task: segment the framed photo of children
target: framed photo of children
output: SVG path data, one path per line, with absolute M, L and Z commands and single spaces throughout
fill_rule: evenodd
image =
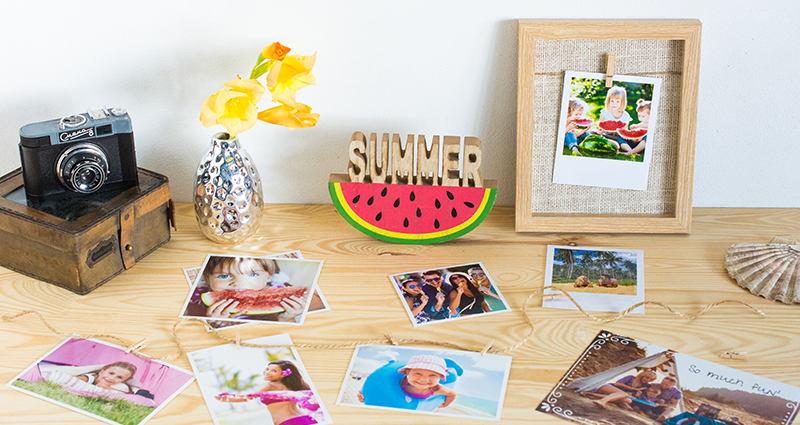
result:
M 641 190 L 647 189 L 648 170 L 653 150 L 646 148 L 658 142 L 654 137 L 661 85 L 661 78 L 614 75 L 612 87 L 605 87 L 605 74 L 566 71 L 561 105 L 559 130 L 553 177 L 553 183 Z
M 519 20 L 517 115 L 517 161 L 515 229 L 522 232 L 631 233 L 689 233 L 691 229 L 691 210 L 699 73 L 701 22 L 697 20 L 555 19 Z M 612 85 L 605 88 L 606 72 L 611 72 Z M 615 60 L 612 71 L 607 59 L 613 56 Z
M 323 263 L 323 261 L 288 258 L 274 258 L 235 256 L 209 255 L 203 265 L 201 273 L 190 291 L 180 316 L 224 321 L 266 323 L 274 322 L 302 325 L 311 304 Z
M 509 306 L 483 265 L 479 262 L 474 263 L 443 267 L 436 267 L 428 269 L 395 274 L 388 276 L 414 326 L 422 326 L 437 322 L 476 317 L 510 310 Z
M 53 403 L 110 424 L 127 425 L 138 425 L 146 422 L 190 384 L 195 378 L 191 372 L 163 362 L 141 358 L 115 345 L 92 339 L 82 339 L 68 338 L 5 385 L 10 388 Z
M 203 397 L 215 425 L 274 425 L 293 424 L 298 425 L 329 424 L 333 422 L 296 350 L 289 348 L 259 348 L 228 344 L 187 353 Z M 281 334 L 246 341 L 250 343 L 262 345 L 291 345 L 292 341 L 288 334 Z
M 463 351 L 399 346 L 363 345 L 357 347 L 351 361 L 337 400 L 338 405 L 400 411 L 404 412 L 489 420 L 500 420 L 512 357 Z

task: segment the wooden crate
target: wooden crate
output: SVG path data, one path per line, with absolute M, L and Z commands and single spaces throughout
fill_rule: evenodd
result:
M 22 172 L 18 169 L 0 178 L 0 239 L 4 242 L 0 253 L 0 265 L 18 272 L 81 294 L 86 294 L 135 264 L 139 260 L 168 241 L 170 237 L 170 220 L 172 213 L 167 177 L 139 167 L 139 185 L 118 194 L 99 195 L 99 205 L 84 214 L 76 213 L 73 221 L 63 214 L 62 205 L 40 206 L 36 209 L 29 207 L 25 200 Z

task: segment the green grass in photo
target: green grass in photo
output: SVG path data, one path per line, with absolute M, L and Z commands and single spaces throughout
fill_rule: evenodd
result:
M 630 155 L 617 154 L 610 156 L 597 156 L 597 158 L 609 159 L 626 161 L 637 162 L 643 162 L 644 158 L 644 151 L 640 152 L 642 153 Z M 568 156 L 580 156 L 587 157 L 587 156 L 576 153 L 569 149 L 564 146 L 563 151 L 563 155 Z M 593 156 L 588 156 L 589 158 Z
M 108 399 L 101 397 L 94 397 L 82 396 L 66 392 L 59 385 L 43 381 L 37 382 L 29 382 L 19 379 L 14 381 L 11 385 L 43 396 L 47 398 L 105 418 L 124 425 L 136 425 L 143 421 L 155 408 L 136 404 L 123 399 Z

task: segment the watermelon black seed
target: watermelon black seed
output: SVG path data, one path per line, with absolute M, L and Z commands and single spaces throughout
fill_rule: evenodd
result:
M 420 208 L 417 208 L 416 213 L 416 215 L 418 218 L 421 217 L 422 214 Z
M 384 197 L 385 197 L 387 193 L 387 189 L 385 186 L 381 192 L 381 196 Z
M 360 199 L 360 195 L 357 195 L 352 199 L 352 203 L 357 203 Z
M 405 218 L 403 223 L 404 227 L 408 228 L 409 224 L 408 218 Z
M 454 199 L 454 195 L 449 191 L 446 191 L 446 194 L 449 199 L 452 200 Z
M 415 199 L 415 193 L 412 191 L 409 196 L 411 202 L 412 200 L 412 203 Z
M 441 206 L 441 204 L 439 200 L 437 198 L 435 201 L 435 206 L 438 210 Z
M 375 220 L 376 221 L 380 221 L 382 217 L 382 212 L 380 212 L 376 215 Z
M 372 205 L 374 201 L 374 197 L 371 196 L 368 200 L 367 203 L 368 205 Z
M 440 225 L 438 220 L 437 218 L 434 222 L 434 226 L 437 230 L 440 226 Z
M 453 208 L 451 212 L 452 217 L 455 218 L 457 217 L 457 212 L 455 208 Z
M 397 198 L 393 204 L 393 205 L 395 208 L 399 207 L 400 203 L 399 198 Z
M 474 204 L 470 202 L 464 202 L 464 205 L 468 207 L 469 208 L 474 208 Z

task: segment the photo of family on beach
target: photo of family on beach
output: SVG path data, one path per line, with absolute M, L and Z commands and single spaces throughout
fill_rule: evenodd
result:
M 645 190 L 647 174 L 657 119 L 661 80 L 657 78 L 615 75 L 611 87 L 606 87 L 604 74 L 566 71 L 557 142 L 557 148 L 553 182 L 581 185 Z
M 110 424 L 138 425 L 147 421 L 194 380 L 193 373 L 165 363 L 142 358 L 126 352 L 120 347 L 97 340 L 68 338 L 5 386 L 62 406 Z
M 792 423 L 800 405 L 800 389 L 778 382 L 716 364 L 644 342 L 602 330 L 568 372 L 537 408 L 538 411 L 583 424 L 654 425 L 787 425 Z
M 290 348 L 258 348 L 229 344 L 187 353 L 205 401 L 215 425 L 296 425 L 331 424 L 332 420 L 296 351 Z M 245 341 L 249 343 L 263 345 L 292 345 L 288 333 Z
M 414 326 L 425 325 L 440 321 L 447 321 L 506 311 L 510 308 L 483 265 L 479 263 L 466 264 L 408 272 L 390 275 L 389 278 L 403 303 Z
M 339 405 L 404 411 L 417 413 L 499 421 L 511 362 L 511 357 L 463 351 L 399 346 L 363 345 L 357 347 L 350 364 L 337 401 Z
M 559 289 L 567 291 L 586 311 L 620 312 L 639 302 L 644 301 L 644 254 L 642 250 L 631 250 L 547 245 L 547 262 L 545 272 L 545 286 L 553 287 L 544 291 L 542 307 L 578 310 L 577 308 Z M 639 306 L 632 312 L 644 314 L 644 306 Z
M 318 312 L 329 311 L 330 308 L 320 288 L 316 287 L 313 293 L 308 310 L 308 314 L 312 314 Z M 229 328 L 239 326 L 251 325 L 254 322 L 234 321 L 204 320 L 204 321 L 209 332 L 213 329 Z M 203 267 L 198 267 L 184 268 L 183 270 L 189 286 L 193 288 L 198 279 L 202 278 Z M 263 258 L 286 258 L 303 259 L 302 253 L 298 250 L 264 256 Z M 288 278 L 284 277 L 281 279 L 285 280 Z
M 323 303 L 316 292 L 316 285 L 322 266 L 322 261 L 288 258 L 273 258 L 234 256 L 209 255 L 185 303 L 180 317 L 209 318 L 216 321 L 249 322 L 263 323 L 276 322 L 301 325 L 311 305 L 315 304 L 315 309 L 325 308 Z

